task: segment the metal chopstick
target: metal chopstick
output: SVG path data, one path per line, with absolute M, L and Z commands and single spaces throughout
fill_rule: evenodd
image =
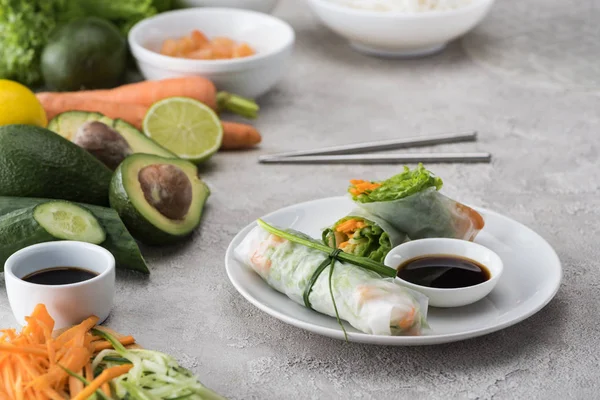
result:
M 491 160 L 491 153 L 411 153 L 389 154 L 364 154 L 342 155 L 323 155 L 309 156 L 287 157 L 275 157 L 258 160 L 262 163 L 283 163 L 306 164 L 383 164 L 406 163 L 415 163 L 419 162 L 430 163 L 489 163 Z
M 277 154 L 263 155 L 259 157 L 259 161 L 275 158 L 304 156 L 321 155 L 351 154 L 367 152 L 371 152 L 404 148 L 438 145 L 439 144 L 476 141 L 477 137 L 477 132 L 468 132 L 470 133 L 452 134 L 441 134 L 433 136 L 405 138 L 401 139 L 395 139 L 335 146 L 318 149 L 305 150 L 286 152 Z

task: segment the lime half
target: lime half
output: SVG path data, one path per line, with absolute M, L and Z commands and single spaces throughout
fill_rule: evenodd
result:
M 161 100 L 152 105 L 146 114 L 143 123 L 144 134 L 181 158 L 197 163 L 207 160 L 220 148 L 223 136 L 223 130 L 221 122 L 213 110 L 204 104 L 194 99 L 183 97 L 172 97 Z

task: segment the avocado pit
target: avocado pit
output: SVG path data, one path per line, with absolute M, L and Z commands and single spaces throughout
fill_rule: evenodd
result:
M 192 201 L 192 185 L 190 180 L 184 172 L 179 168 L 175 166 L 167 164 L 152 164 L 141 169 L 138 174 L 138 179 L 146 201 L 164 216 L 170 219 L 177 220 L 183 220 L 189 211 Z
M 97 121 L 88 121 L 81 125 L 78 129 L 73 139 L 73 143 L 84 149 L 93 155 L 108 167 L 113 170 L 129 155 L 133 153 L 126 140 L 116 131 L 104 123 Z

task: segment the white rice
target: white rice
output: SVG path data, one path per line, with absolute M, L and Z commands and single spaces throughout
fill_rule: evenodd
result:
M 411 12 L 443 11 L 452 10 L 470 5 L 475 0 L 327 0 L 333 3 L 353 8 L 376 11 L 389 12 L 402 12 L 413 13 Z

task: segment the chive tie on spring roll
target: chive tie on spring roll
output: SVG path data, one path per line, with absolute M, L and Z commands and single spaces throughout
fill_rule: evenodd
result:
M 352 181 L 348 191 L 357 205 L 367 211 L 385 220 L 397 229 L 408 234 L 410 239 L 415 239 L 439 237 L 473 240 L 484 225 L 484 220 L 478 212 L 467 206 L 443 195 L 438 191 L 442 186 L 442 180 L 420 165 L 411 171 L 407 166 L 403 172 L 384 181 L 376 182 L 357 180 Z
M 335 261 L 333 267 L 326 262 L 330 254 L 317 249 L 325 246 L 309 238 L 314 247 L 297 243 L 272 233 L 261 226 L 256 226 L 243 240 L 235 250 L 237 259 L 251 268 L 274 289 L 286 295 L 296 303 L 307 306 L 305 296 L 309 285 L 314 282 L 308 293 L 309 306 L 315 311 L 347 321 L 355 328 L 366 333 L 381 335 L 419 335 L 426 325 L 427 298 L 423 295 L 398 285 L 391 279 L 384 279 L 378 273 L 344 262 Z M 320 266 L 328 265 L 320 274 L 315 275 Z M 396 272 L 392 269 L 392 275 Z
M 362 257 L 366 257 L 382 263 L 389 251 L 394 247 L 402 243 L 406 240 L 406 234 L 400 232 L 384 220 L 358 207 L 347 216 L 341 219 L 324 231 L 322 237 L 325 244 L 330 247 L 334 248 L 338 248 L 347 253 Z

